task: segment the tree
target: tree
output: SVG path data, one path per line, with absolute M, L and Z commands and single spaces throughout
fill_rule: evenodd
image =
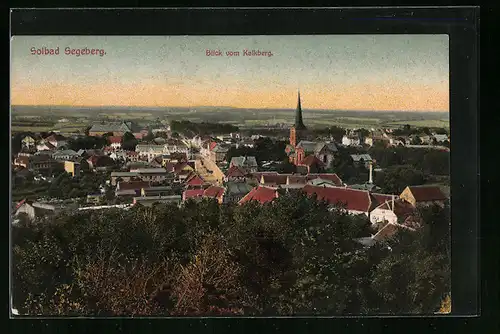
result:
M 422 139 L 421 141 L 420 137 L 416 136 L 413 136 L 411 139 L 411 145 L 421 145 L 422 143 Z
M 385 169 L 381 172 L 376 174 L 375 177 L 374 183 L 378 186 L 382 188 L 382 192 L 390 194 L 399 194 L 408 186 L 420 185 L 424 184 L 425 180 L 424 174 L 422 172 L 415 169 L 411 166 L 396 166 L 394 167 Z
M 138 141 L 132 133 L 128 132 L 126 132 L 123 136 L 121 140 L 121 143 L 122 149 L 130 151 L 134 151 L 136 146 L 138 143 Z
M 25 222 L 12 227 L 14 304 L 23 315 L 145 316 L 182 315 L 331 315 L 397 313 L 432 313 L 437 311 L 445 297 L 450 294 L 449 208 L 431 207 L 420 209 L 416 215 L 423 225 L 415 232 L 401 230 L 392 238 L 368 248 L 363 247 L 356 239 L 372 235 L 371 225 L 366 216 L 349 214 L 340 204 L 335 207 L 299 191 L 283 192 L 273 201 L 263 205 L 254 201 L 239 205 L 220 205 L 212 199 L 186 201 L 180 206 L 173 204 L 158 204 L 151 207 L 136 205 L 126 211 L 118 209 L 68 212 L 54 215 L 50 220 L 37 219 L 34 223 Z M 54 188 L 66 193 L 77 184 L 101 183 L 101 175 L 86 175 L 79 179 L 62 174 L 54 180 Z

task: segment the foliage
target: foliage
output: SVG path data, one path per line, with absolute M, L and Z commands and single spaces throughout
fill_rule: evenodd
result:
M 107 139 L 103 137 L 89 136 L 84 136 L 86 137 L 70 138 L 68 141 L 68 148 L 75 151 L 79 151 L 81 149 L 85 150 L 86 149 L 102 149 L 107 144 L 106 140 Z
M 261 137 L 254 141 L 254 145 L 252 148 L 248 147 L 238 147 L 240 148 L 231 147 L 227 154 L 227 158 L 229 162 L 232 157 L 243 156 L 255 156 L 257 161 L 259 164 L 263 161 L 283 161 L 286 157 L 285 148 L 287 143 L 283 141 L 278 141 L 274 142 L 271 138 L 267 137 Z
M 410 165 L 414 168 L 426 174 L 441 175 L 449 175 L 450 157 L 449 152 L 440 151 L 431 149 L 423 149 L 402 147 L 382 148 L 371 147 L 368 152 L 372 158 L 376 160 L 377 165 L 381 168 L 385 169 L 397 165 Z
M 375 175 L 374 183 L 381 188 L 383 193 L 392 194 L 399 194 L 408 186 L 413 186 L 420 185 L 424 184 L 425 180 L 424 174 L 420 171 L 415 169 L 411 166 L 394 166 L 386 169 L 380 172 Z
M 125 132 L 121 140 L 121 146 L 123 150 L 134 151 L 138 143 L 138 141 L 135 137 L 131 132 Z
M 73 177 L 69 174 L 65 172 L 62 172 L 54 179 L 48 188 L 47 193 L 49 197 L 61 199 L 67 199 L 81 197 L 85 197 L 90 194 L 100 193 L 100 186 L 104 184 L 108 177 L 106 173 L 81 172 L 80 176 Z
M 330 208 L 326 203 L 291 191 L 264 206 L 252 201 L 243 205 L 219 205 L 215 200 L 187 201 L 181 207 L 174 204 L 159 204 L 152 207 L 135 206 L 127 211 L 115 209 L 91 212 L 79 212 L 56 216 L 50 221 L 20 224 L 12 227 L 14 302 L 21 314 L 114 316 L 171 315 L 329 315 L 407 312 L 433 313 L 438 309 L 444 296 L 449 293 L 449 208 L 432 207 L 421 210 L 418 215 L 425 222 L 418 232 L 398 232 L 395 239 L 388 241 L 391 251 L 382 243 L 367 249 L 354 240 L 372 234 L 370 221 L 364 216 L 352 216 L 341 208 Z

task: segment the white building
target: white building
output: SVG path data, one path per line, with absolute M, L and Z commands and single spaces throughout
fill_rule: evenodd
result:
M 410 214 L 414 212 L 414 208 L 408 203 L 400 199 L 394 195 L 391 201 L 387 201 L 383 203 L 374 209 L 370 214 L 370 220 L 372 224 L 382 223 L 385 222 L 393 224 L 398 224 L 398 222 L 403 222 Z
M 359 137 L 360 136 L 352 136 L 344 135 L 342 138 L 342 145 L 347 146 L 357 146 L 361 145 L 361 141 Z

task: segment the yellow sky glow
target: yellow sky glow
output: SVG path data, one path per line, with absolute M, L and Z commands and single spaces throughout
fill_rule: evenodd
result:
M 31 86 L 27 85 L 19 85 L 11 88 L 12 105 L 61 105 L 84 106 L 139 106 L 143 107 L 172 106 L 186 107 L 195 106 L 231 106 L 241 108 L 294 108 L 296 103 L 296 91 L 294 87 L 278 87 L 264 91 L 247 90 L 243 87 L 232 88 L 227 86 L 193 87 L 187 87 L 181 84 L 169 85 L 153 83 L 129 84 L 104 84 L 90 85 L 59 85 L 55 84 Z M 369 83 L 331 87 L 301 87 L 303 109 L 379 110 L 424 111 L 441 111 L 449 109 L 449 96 L 448 89 L 444 89 L 442 85 L 415 85 L 403 84 L 395 82 L 387 85 L 373 84 Z

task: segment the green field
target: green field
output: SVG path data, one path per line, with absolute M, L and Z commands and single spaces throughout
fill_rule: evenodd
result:
M 134 121 L 142 125 L 146 125 L 156 120 L 164 121 L 183 120 L 194 122 L 228 123 L 238 126 L 254 126 L 258 127 L 278 123 L 291 125 L 294 121 L 296 111 L 281 109 L 246 109 L 226 107 L 204 107 L 182 108 L 169 107 L 161 108 L 124 108 L 112 107 L 107 108 L 45 107 L 18 106 L 13 108 L 12 113 L 13 122 L 18 122 L 12 127 L 12 131 L 32 131 L 37 132 L 55 130 L 63 132 L 71 132 L 82 131 L 93 122 L 125 120 Z M 449 128 L 448 113 L 440 112 L 405 112 L 391 111 L 383 112 L 332 110 L 311 110 L 303 109 L 303 118 L 305 125 L 309 127 L 316 127 L 339 126 L 345 128 L 358 128 L 399 127 L 407 124 L 420 127 L 440 127 Z M 48 127 L 44 124 L 38 127 L 35 125 L 37 120 L 54 123 L 54 127 Z M 67 123 L 57 123 L 62 118 L 66 118 L 71 121 Z M 27 126 L 23 126 L 22 122 L 28 122 Z

